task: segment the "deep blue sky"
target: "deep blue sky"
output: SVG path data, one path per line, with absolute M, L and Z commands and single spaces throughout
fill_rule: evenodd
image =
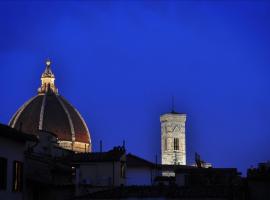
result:
M 195 2 L 190 3 L 176 2 L 106 2 L 60 2 L 56 3 L 42 2 L 36 3 L 0 2 L 0 75 L 1 95 L 0 122 L 7 124 L 13 113 L 27 100 L 35 94 L 40 84 L 40 76 L 44 69 L 44 62 L 47 57 L 52 59 L 52 66 L 60 94 L 67 98 L 81 113 L 88 124 L 95 150 L 98 150 L 99 140 L 103 140 L 104 148 L 108 149 L 121 143 L 125 138 L 128 151 L 153 161 L 156 154 L 160 155 L 160 130 L 159 115 L 171 111 L 171 96 L 175 95 L 175 106 L 177 111 L 187 113 L 187 143 L 188 161 L 193 163 L 194 151 L 199 152 L 203 159 L 218 167 L 237 167 L 242 171 L 251 166 L 270 159 L 270 57 L 270 5 L 267 1 L 257 2 Z

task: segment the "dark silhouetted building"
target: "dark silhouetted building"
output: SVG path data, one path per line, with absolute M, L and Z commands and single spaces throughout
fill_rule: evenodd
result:
M 252 168 L 248 169 L 247 174 L 247 181 L 248 193 L 249 199 L 253 199 L 268 200 L 270 199 L 270 161 L 263 163 L 259 163 L 257 168 Z

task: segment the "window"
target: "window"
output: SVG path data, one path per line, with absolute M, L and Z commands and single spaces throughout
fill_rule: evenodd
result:
M 121 169 L 121 175 L 120 173 L 121 177 L 121 178 L 125 178 L 125 164 L 126 163 L 122 162 L 121 163 L 120 169 L 121 167 L 120 171 Z
M 6 190 L 7 184 L 7 159 L 5 158 L 0 157 L 0 190 Z
M 13 164 L 13 186 L 12 188 L 14 192 L 20 192 L 22 191 L 23 181 L 23 163 L 19 161 L 14 161 Z
M 174 150 L 179 150 L 179 138 L 174 138 Z
M 165 138 L 164 143 L 164 148 L 167 152 L 168 149 L 167 148 L 167 138 Z

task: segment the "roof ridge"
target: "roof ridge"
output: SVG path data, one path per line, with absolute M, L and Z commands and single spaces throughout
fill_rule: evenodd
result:
M 9 123 L 9 127 L 10 125 L 13 129 L 17 121 L 21 114 L 32 101 L 40 95 L 35 95 L 35 96 L 31 98 L 21 106 L 18 110 L 12 117 Z M 11 125 L 12 120 L 13 122 Z
M 0 129 L 7 129 L 4 131 L 0 131 L 0 136 L 5 136 L 10 138 L 14 138 L 20 140 L 26 140 L 37 141 L 37 136 L 32 134 L 26 133 L 18 130 L 7 125 L 0 123 Z
M 57 96 L 56 94 L 56 97 L 59 102 L 64 110 L 64 111 L 67 115 L 71 131 L 72 137 L 72 143 L 76 142 L 75 141 L 75 131 L 73 123 L 73 121 L 67 108 L 63 101 L 58 94 Z M 73 144 L 72 145 L 72 149 L 73 148 Z

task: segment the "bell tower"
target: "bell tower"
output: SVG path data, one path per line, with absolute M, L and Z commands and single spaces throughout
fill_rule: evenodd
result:
M 161 128 L 161 164 L 176 165 L 186 165 L 186 143 L 185 130 L 186 114 L 182 114 L 172 111 L 171 113 L 167 113 L 160 116 Z

